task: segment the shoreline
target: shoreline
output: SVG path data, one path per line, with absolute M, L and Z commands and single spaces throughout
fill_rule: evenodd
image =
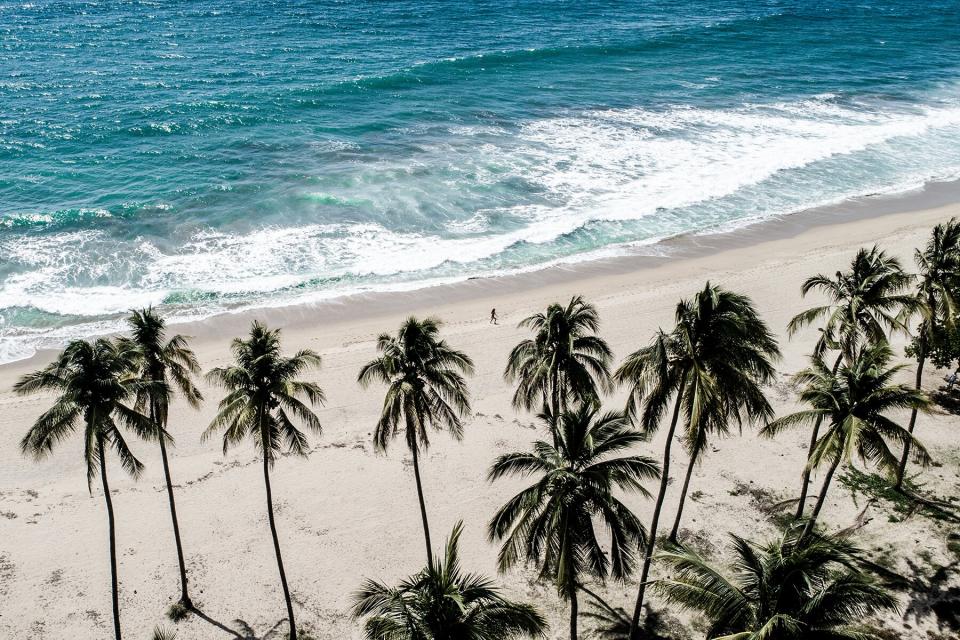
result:
M 402 290 L 348 293 L 314 301 L 292 301 L 275 305 L 249 306 L 218 312 L 206 318 L 168 321 L 172 331 L 201 339 L 223 334 L 223 326 L 230 327 L 230 335 L 241 335 L 253 319 L 262 319 L 269 325 L 296 328 L 313 324 L 318 314 L 323 316 L 324 322 L 345 323 L 358 316 L 369 318 L 397 315 L 405 309 L 420 310 L 428 306 L 486 298 L 495 301 L 498 296 L 510 296 L 548 286 L 560 286 L 599 277 L 651 270 L 671 262 L 700 259 L 773 241 L 788 240 L 820 228 L 944 208 L 960 202 L 960 180 L 929 182 L 918 188 L 902 192 L 861 196 L 833 204 L 743 223 L 730 230 L 691 231 L 636 248 L 622 247 L 626 254 L 533 266 L 526 270 L 490 276 L 473 276 L 452 282 L 428 283 Z M 37 350 L 30 356 L 0 364 L 0 370 L 49 361 L 60 348 L 44 347 Z M 75 336 L 83 338 L 116 335 L 113 331 Z

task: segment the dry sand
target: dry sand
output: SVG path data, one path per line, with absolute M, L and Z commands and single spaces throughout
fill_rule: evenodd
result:
M 312 376 L 325 388 L 329 401 L 319 414 L 325 426 L 308 459 L 285 457 L 274 467 L 273 482 L 280 536 L 300 626 L 316 639 L 360 638 L 359 625 L 349 618 L 350 595 L 366 576 L 390 582 L 418 570 L 425 560 L 410 459 L 399 441 L 386 456 L 374 454 L 370 437 L 382 397 L 382 389 L 361 390 L 355 381 L 360 365 L 374 356 L 374 337 L 410 314 L 439 316 L 445 323 L 444 336 L 475 359 L 478 373 L 470 381 L 474 407 L 462 443 L 438 433 L 423 461 L 425 491 L 435 546 L 439 546 L 457 520 L 465 521 L 462 551 L 466 567 L 495 576 L 496 549 L 484 537 L 488 517 L 521 485 L 521 481 L 485 482 L 486 469 L 498 453 L 525 448 L 540 434 L 531 415 L 514 412 L 502 373 L 508 350 L 525 335 L 516 322 L 550 303 L 580 293 L 599 307 L 603 333 L 619 359 L 648 340 L 658 326 L 669 326 L 675 301 L 696 291 L 706 279 L 749 294 L 772 327 L 782 329 L 791 316 L 815 300 L 800 298 L 799 283 L 817 271 L 831 273 L 847 264 L 857 248 L 877 242 L 912 266 L 912 249 L 923 244 L 931 226 L 960 213 L 960 206 L 951 205 L 800 229 L 799 217 L 775 233 L 742 232 L 701 251 L 674 251 L 671 258 L 610 261 L 577 268 L 558 267 L 528 276 L 477 281 L 408 293 L 357 298 L 337 303 L 223 317 L 178 330 L 195 335 L 194 346 L 205 370 L 228 362 L 228 338 L 242 332 L 253 315 L 283 328 L 285 349 L 309 347 L 324 355 L 323 368 Z M 19 375 L 44 363 L 50 353 L 0 368 L 0 638 L 79 639 L 109 637 L 111 621 L 105 509 L 99 488 L 87 494 L 79 438 L 66 441 L 54 456 L 38 465 L 21 457 L 16 443 L 48 402 L 48 397 L 14 397 L 9 388 Z M 208 400 L 200 412 L 176 404 L 169 425 L 176 442 L 171 461 L 194 600 L 213 622 L 195 616 L 175 626 L 180 639 L 284 637 L 284 610 L 265 511 L 261 469 L 249 447 L 222 454 L 219 441 L 200 442 L 200 434 L 211 419 L 220 392 L 204 387 Z M 761 541 L 775 529 L 759 506 L 796 495 L 808 433 L 798 432 L 774 441 L 760 440 L 750 428 L 741 436 L 717 441 L 692 480 L 692 499 L 685 512 L 686 537 L 723 560 L 727 530 Z M 148 638 L 155 623 L 167 624 L 163 612 L 179 594 L 176 560 L 158 450 L 139 442 L 134 449 L 148 469 L 138 483 L 124 477 L 116 464 L 110 467 L 116 513 L 123 627 L 127 638 Z M 858 542 L 879 551 L 875 557 L 918 581 L 918 590 L 901 604 L 921 610 L 881 621 L 901 638 L 952 638 L 923 600 L 960 587 L 958 574 L 936 569 L 958 559 L 947 551 L 946 538 L 952 527 L 918 515 L 892 524 L 888 504 L 869 504 Z M 940 410 L 920 419 L 917 432 L 938 463 L 921 475 L 927 491 L 942 497 L 956 495 L 960 486 L 957 417 Z M 519 569 L 499 578 L 509 596 L 538 604 L 552 623 L 550 638 L 566 636 L 566 610 L 551 588 L 537 583 L 533 571 Z M 780 415 L 796 406 L 788 376 L 803 367 L 813 339 L 809 332 L 788 342 L 782 332 L 784 357 L 779 366 L 782 378 L 768 393 Z M 850 526 L 867 503 L 836 482 L 824 510 L 824 520 L 833 528 Z M 669 527 L 686 461 L 684 450 L 675 446 L 673 478 L 663 519 Z M 632 608 L 635 583 L 600 587 L 615 605 Z M 652 502 L 631 496 L 628 501 L 647 522 Z M 672 611 L 695 638 L 703 636 L 695 619 Z M 943 373 L 930 368 L 925 377 L 928 390 L 939 388 Z M 662 449 L 662 434 L 641 451 L 656 457 Z M 501 325 L 488 325 L 489 309 L 497 307 Z M 621 407 L 620 392 L 608 400 L 607 407 Z

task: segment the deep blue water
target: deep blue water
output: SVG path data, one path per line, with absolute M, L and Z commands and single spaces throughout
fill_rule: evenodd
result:
M 725 228 L 863 194 L 913 189 L 927 181 L 960 177 L 960 2 L 801 0 L 592 2 L 340 2 L 248 1 L 70 2 L 0 4 L 0 361 L 28 355 L 36 345 L 111 327 L 126 308 L 161 303 L 174 317 L 197 317 L 235 306 L 271 304 L 531 268 L 551 261 L 584 259 L 687 231 Z

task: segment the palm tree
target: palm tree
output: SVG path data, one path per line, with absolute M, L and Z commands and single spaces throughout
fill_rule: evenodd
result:
M 280 330 L 272 330 L 255 320 L 248 339 L 235 338 L 230 346 L 236 364 L 211 370 L 207 375 L 208 380 L 227 390 L 227 395 L 220 401 L 217 415 L 202 436 L 204 440 L 223 428 L 223 452 L 249 437 L 262 457 L 268 516 L 280 578 L 288 614 L 290 640 L 296 640 L 297 632 L 291 598 L 283 565 L 275 521 L 270 478 L 270 470 L 284 448 L 290 453 L 305 456 L 309 453 L 307 438 L 294 424 L 292 418 L 297 419 L 317 434 L 321 433 L 321 424 L 311 407 L 324 402 L 324 393 L 317 384 L 299 379 L 303 371 L 320 366 L 320 357 L 311 350 L 302 350 L 289 357 L 281 355 Z
M 571 602 L 570 639 L 576 640 L 578 610 L 577 589 L 588 576 L 603 580 L 609 575 L 621 581 L 633 570 L 636 548 L 645 541 L 646 533 L 637 517 L 611 493 L 615 488 L 648 494 L 640 481 L 657 477 L 658 469 L 654 460 L 643 456 L 611 457 L 641 442 L 643 436 L 630 428 L 628 419 L 620 411 L 599 415 L 593 405 L 583 404 L 556 417 L 547 414 L 541 417 L 550 422 L 557 442 L 536 441 L 531 452 L 519 452 L 499 456 L 487 476 L 492 482 L 507 475 L 538 476 L 535 483 L 514 496 L 496 513 L 489 525 L 489 539 L 503 542 L 499 555 L 499 570 L 506 571 L 522 558 L 539 564 L 541 577 L 552 579 L 561 597 Z M 593 520 L 600 519 L 610 532 L 609 556 L 601 547 Z
M 763 640 L 769 638 L 788 640 L 859 638 L 864 640 L 877 638 L 871 634 L 855 631 L 850 625 L 872 615 L 897 608 L 898 601 L 858 568 L 858 549 L 840 537 L 804 536 L 797 525 L 789 528 L 775 541 L 759 546 L 731 534 L 735 559 L 727 570 L 714 566 L 694 551 L 676 546 L 658 556 L 672 571 L 671 578 L 658 581 L 656 589 L 670 603 L 705 615 L 711 621 L 707 638 L 718 640 Z
M 914 308 L 915 303 L 906 291 L 912 279 L 904 271 L 899 261 L 875 246 L 870 249 L 860 249 L 855 256 L 848 272 L 837 271 L 834 277 L 818 274 L 806 280 L 801 287 L 803 297 L 815 290 L 828 299 L 828 304 L 815 306 L 795 316 L 788 324 L 788 334 L 792 336 L 805 326 L 824 320 L 814 351 L 814 356 L 821 357 L 829 350 L 838 350 L 833 370 L 837 370 L 845 353 L 849 354 L 862 342 L 874 344 L 887 342 L 887 331 L 906 331 L 907 327 L 900 317 L 904 311 Z M 802 485 L 795 518 L 803 517 L 809 487 L 810 467 L 805 465 L 802 478 Z M 808 460 L 819 436 L 820 421 L 815 421 L 811 433 Z
M 120 425 L 130 428 L 140 437 L 151 439 L 160 435 L 148 418 L 126 404 L 153 387 L 132 376 L 129 359 L 111 340 L 99 339 L 94 342 L 75 340 L 69 343 L 53 363 L 38 371 L 23 376 L 13 387 L 17 394 L 51 391 L 58 394 L 53 405 L 38 418 L 19 444 L 22 453 L 38 461 L 52 453 L 54 447 L 82 425 L 88 491 L 92 492 L 92 483 L 99 473 L 107 511 L 111 570 L 112 602 L 115 640 L 121 639 L 114 513 L 107 473 L 106 447 L 112 447 L 125 471 L 136 479 L 141 474 L 143 466 L 130 450 L 120 430 Z
M 834 277 L 818 274 L 807 279 L 800 288 L 803 296 L 815 290 L 828 299 L 828 304 L 815 306 L 800 313 L 788 323 L 788 333 L 792 336 L 804 327 L 823 320 L 823 327 L 815 348 L 815 355 L 822 355 L 829 349 L 837 347 L 848 354 L 864 341 L 874 344 L 887 341 L 887 332 L 908 330 L 900 316 L 904 308 L 914 308 L 915 302 L 908 292 L 912 279 L 903 269 L 899 260 L 875 246 L 869 249 L 863 248 L 856 253 L 848 272 L 837 271 Z
M 537 313 L 523 320 L 518 326 L 533 329 L 534 338 L 522 340 L 510 353 L 504 375 L 509 382 L 518 381 L 513 400 L 513 406 L 529 410 L 541 403 L 544 411 L 557 416 L 566 409 L 568 400 L 598 404 L 601 391 L 609 388 L 612 353 L 605 341 L 596 335 L 599 328 L 599 317 L 594 306 L 575 295 L 565 307 L 558 303 L 551 304 L 544 313 Z
M 672 415 L 664 447 L 659 490 L 650 527 L 631 627 L 631 638 L 640 638 L 640 618 L 663 505 L 667 488 L 672 445 L 681 412 L 685 417 L 687 440 L 691 447 L 691 456 L 677 517 L 671 537 L 675 537 L 692 469 L 710 432 L 725 432 L 730 418 L 740 422 L 744 413 L 751 420 L 769 417 L 772 412 L 759 387 L 774 377 L 772 362 L 779 354 L 775 339 L 757 314 L 748 298 L 708 283 L 691 301 L 680 301 L 676 311 L 676 327 L 668 334 L 659 330 L 650 344 L 629 355 L 615 373 L 615 379 L 630 386 L 626 412 L 649 435 L 655 433 L 669 408 L 671 397 L 675 397 Z
M 773 411 L 760 386 L 773 382 L 776 372 L 772 361 L 781 357 L 776 340 L 748 297 L 708 284 L 689 301 L 681 301 L 677 308 L 676 346 L 680 349 L 675 355 L 690 372 L 687 380 L 691 402 L 685 406 L 686 440 L 691 454 L 670 539 L 676 541 L 693 469 L 706 447 L 709 434 L 728 434 L 731 420 L 742 426 L 744 416 L 751 421 L 767 420 L 773 416 Z
M 916 353 L 917 365 L 915 377 L 915 388 L 921 389 L 923 368 L 937 323 L 946 326 L 953 326 L 957 310 L 956 290 L 960 283 L 960 221 L 954 218 L 945 224 L 940 224 L 935 227 L 924 250 L 916 250 L 915 257 L 918 271 L 914 306 L 906 311 L 921 315 L 921 320 L 916 339 Z M 910 452 L 909 441 L 904 449 L 896 475 L 895 488 L 901 489 Z M 913 408 L 907 430 L 912 434 L 916 425 L 917 410 Z
M 193 607 L 188 592 L 188 583 L 166 445 L 167 440 L 171 440 L 167 434 L 166 429 L 171 391 L 176 389 L 192 407 L 197 408 L 203 397 L 191 378 L 200 373 L 200 367 L 184 336 L 176 335 L 165 341 L 165 321 L 150 307 L 145 309 L 133 311 L 128 319 L 132 334 L 131 338 L 119 340 L 124 349 L 134 360 L 137 374 L 142 381 L 153 384 L 138 399 L 138 408 L 147 407 L 150 420 L 162 435 L 158 438 L 177 553 L 181 587 L 180 605 L 188 609 Z
M 512 602 L 503 597 L 489 579 L 479 574 L 464 573 L 460 563 L 458 546 L 463 523 L 457 523 L 447 543 L 443 560 L 428 565 L 424 570 L 393 587 L 368 579 L 354 597 L 353 617 L 367 619 L 364 625 L 367 640 L 508 640 L 522 636 L 532 638 L 543 637 L 547 624 L 543 617 L 530 605 Z
M 377 342 L 379 357 L 363 366 L 357 380 L 365 389 L 374 380 L 388 385 L 382 411 L 374 433 L 374 445 L 378 451 L 385 452 L 390 441 L 403 429 L 407 446 L 411 453 L 427 553 L 427 565 L 433 564 L 428 522 L 419 467 L 419 450 L 429 448 L 428 426 L 438 430 L 445 428 L 458 440 L 462 439 L 463 431 L 462 417 L 470 412 L 469 395 L 464 376 L 473 373 L 473 363 L 467 355 L 451 347 L 439 337 L 440 321 L 431 317 L 420 321 L 412 316 L 402 323 L 396 336 L 381 333 Z
M 930 462 L 926 450 L 909 432 L 888 416 L 891 411 L 906 409 L 926 409 L 930 402 L 922 392 L 892 381 L 904 365 L 890 366 L 892 352 L 887 344 L 861 346 L 849 356 L 836 373 L 819 358 L 812 358 L 811 366 L 796 375 L 797 382 L 804 387 L 799 397 L 809 408 L 777 419 L 762 429 L 761 434 L 767 437 L 774 437 L 786 428 L 812 423 L 819 419 L 827 423 L 827 431 L 818 438 L 807 464 L 812 469 L 828 466 L 821 491 L 804 529 L 803 537 L 811 533 L 822 508 L 832 479 L 840 464 L 852 464 L 855 456 L 866 462 L 870 462 L 892 475 L 897 469 L 898 459 L 890 449 L 888 440 L 904 447 L 909 443 L 914 446 L 914 460 L 923 464 Z

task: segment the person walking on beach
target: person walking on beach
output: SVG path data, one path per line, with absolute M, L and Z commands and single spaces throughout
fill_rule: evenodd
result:
M 490 313 L 490 324 L 498 325 L 498 320 L 496 310 L 497 309 L 493 308 Z

